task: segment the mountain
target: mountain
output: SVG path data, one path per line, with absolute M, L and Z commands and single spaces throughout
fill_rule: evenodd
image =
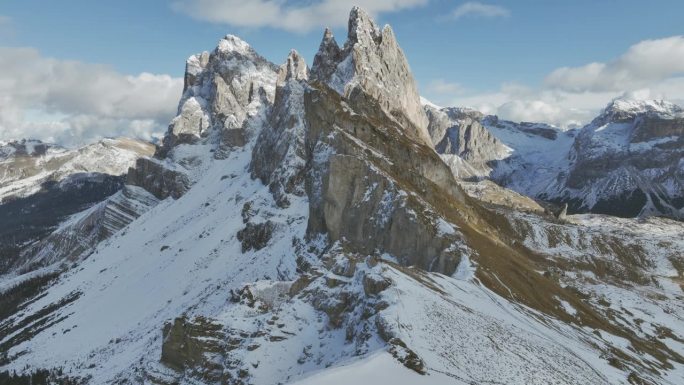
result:
M 67 264 L 59 263 L 0 281 L 0 378 L 9 381 L 102 384 L 296 384 L 358 382 L 437 384 L 503 383 L 510 384 L 578 384 L 679 383 L 684 378 L 683 261 L 683 223 L 657 217 L 641 221 L 594 215 L 570 215 L 562 220 L 538 210 L 528 210 L 469 196 L 434 146 L 435 137 L 457 156 L 467 153 L 472 136 L 503 149 L 510 144 L 487 135 L 472 119 L 470 135 L 439 134 L 420 105 L 408 64 L 390 27 L 380 29 L 361 8 L 351 10 L 347 41 L 340 47 L 326 29 L 312 68 L 293 50 L 281 66 L 270 63 L 232 34 L 220 40 L 215 50 L 189 57 L 178 113 L 154 156 L 138 158 L 127 174 L 125 189 L 111 198 L 76 215 L 64 225 L 73 240 L 82 235 L 98 244 Z M 104 238 L 92 237 L 88 223 L 103 221 L 95 214 L 133 200 L 139 202 L 136 217 Z M 529 130 L 547 135 L 539 126 Z
M 451 165 L 455 175 L 460 178 L 488 178 L 503 186 L 533 198 L 568 205 L 570 212 L 590 212 L 628 217 L 659 215 L 674 218 L 684 218 L 684 145 L 684 114 L 681 107 L 665 101 L 639 101 L 624 99 L 615 99 L 592 122 L 582 128 L 565 131 L 541 123 L 516 123 L 501 120 L 494 116 L 486 116 L 472 112 L 468 121 L 458 117 L 458 108 L 438 108 L 425 104 L 424 108 L 431 118 L 431 126 L 448 127 L 452 134 L 433 142 L 435 148 Z M 460 137 L 458 151 L 443 145 L 446 139 Z
M 572 163 L 567 175 L 563 175 L 556 193 L 548 196 L 570 201 L 571 207 L 577 210 L 589 209 L 595 212 L 627 216 L 634 216 L 642 214 L 659 214 L 684 219 L 684 109 L 666 101 L 627 101 L 618 99 L 609 104 L 601 115 L 580 131 L 569 155 Z
M 125 138 L 107 139 L 76 149 L 68 149 L 34 140 L 24 140 L 5 143 L 0 148 L 0 274 L 22 267 L 26 269 L 34 257 L 28 255 L 38 252 L 40 243 L 53 232 L 64 227 L 63 222 L 85 209 L 106 199 L 122 189 L 127 169 L 140 157 L 153 154 L 154 146 L 148 143 Z

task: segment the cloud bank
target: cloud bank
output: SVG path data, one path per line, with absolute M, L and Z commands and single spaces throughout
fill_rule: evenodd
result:
M 684 75 L 684 36 L 675 36 L 656 40 L 646 40 L 632 46 L 620 57 L 608 63 L 592 63 L 579 67 L 565 67 L 557 69 L 547 76 L 545 80 L 545 85 L 550 88 L 571 92 L 590 92 L 617 91 L 645 87 L 678 75 Z
M 631 46 L 625 53 L 608 62 L 596 62 L 577 67 L 564 67 L 556 69 L 545 76 L 541 87 L 533 88 L 517 84 L 504 84 L 496 91 L 484 93 L 470 93 L 460 90 L 461 95 L 453 94 L 448 98 L 428 85 L 426 89 L 428 98 L 439 104 L 472 107 L 489 114 L 496 114 L 505 119 L 517 121 L 532 121 L 545 122 L 561 127 L 571 127 L 588 123 L 606 104 L 616 97 L 622 97 L 644 99 L 666 99 L 684 105 L 684 36 L 673 36 L 661 39 L 642 41 Z
M 0 140 L 32 138 L 69 145 L 84 143 L 106 136 L 127 136 L 149 139 L 164 132 L 169 121 L 175 115 L 177 103 L 182 90 L 183 79 L 146 73 L 135 76 L 121 74 L 106 66 L 46 58 L 33 48 L 0 48 L 0 105 Z
M 351 8 L 356 5 L 360 6 L 370 14 L 376 16 L 382 13 L 392 12 L 424 5 L 430 0 L 317 0 L 304 2 L 288 0 L 177 0 L 172 3 L 172 8 L 177 11 L 188 15 L 198 20 L 229 24 L 234 26 L 254 28 L 269 27 L 299 33 L 307 32 L 313 29 L 327 26 L 336 27 L 345 25 L 347 21 L 346 16 Z
M 469 16 L 490 18 L 505 17 L 509 17 L 511 13 L 507 8 L 501 6 L 482 3 L 480 2 L 466 2 L 454 9 L 450 14 L 450 18 L 456 20 Z

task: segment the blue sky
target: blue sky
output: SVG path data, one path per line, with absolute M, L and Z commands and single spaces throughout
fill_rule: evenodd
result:
M 310 63 L 320 41 L 323 26 L 332 24 L 339 43 L 344 41 L 347 12 L 350 4 L 357 3 L 374 14 L 380 24 L 391 23 L 408 58 L 422 94 L 440 104 L 462 104 L 524 120 L 530 104 L 520 105 L 516 114 L 510 103 L 544 102 L 550 108 L 529 116 L 561 125 L 568 122 L 581 123 L 611 98 L 626 92 L 636 92 L 649 97 L 664 96 L 678 101 L 684 98 L 679 82 L 683 70 L 674 63 L 654 76 L 647 70 L 646 78 L 629 84 L 597 87 L 594 83 L 577 88 L 565 79 L 550 81 L 549 76 L 561 67 L 572 67 L 579 70 L 590 63 L 617 63 L 633 46 L 645 41 L 656 41 L 662 59 L 645 47 L 644 52 L 655 60 L 676 60 L 678 52 L 670 59 L 666 54 L 670 47 L 679 50 L 680 41 L 659 42 L 663 39 L 681 37 L 684 3 L 680 0 L 637 1 L 633 0 L 615 1 L 603 0 L 551 1 L 533 0 L 472 2 L 449 0 L 373 0 L 352 2 L 327 0 L 281 1 L 277 8 L 271 0 L 190 0 L 162 1 L 23 0 L 2 2 L 0 6 L 0 47 L 11 48 L 4 61 L 19 49 L 32 49 L 29 60 L 35 63 L 45 60 L 70 68 L 84 66 L 95 80 L 101 70 L 108 76 L 119 76 L 122 87 L 128 77 L 148 73 L 175 79 L 182 77 L 185 59 L 191 54 L 213 48 L 220 37 L 229 32 L 240 36 L 271 61 L 281 63 L 291 48 L 296 48 Z M 87 133 L 88 127 L 74 128 L 66 117 L 89 116 L 86 106 L 66 105 L 62 102 L 46 101 L 33 105 L 21 102 L 15 111 L 0 111 L 0 140 L 21 133 L 7 125 L 22 126 L 39 116 L 40 124 L 29 124 L 37 133 L 49 122 L 48 132 L 69 131 L 74 141 Z M 127 133 L 127 121 L 138 120 L 138 131 L 158 129 L 171 112 L 162 113 L 154 109 L 165 109 L 154 104 L 149 122 L 140 110 L 128 117 L 125 113 L 110 114 L 117 133 Z M 174 99 L 172 92 L 178 83 L 164 85 L 165 78 L 148 79 L 168 93 L 158 104 Z M 627 71 L 630 79 L 644 75 Z M 621 64 L 611 71 L 624 70 Z M 106 124 L 98 132 L 108 132 Z M 610 78 L 611 72 L 600 75 Z

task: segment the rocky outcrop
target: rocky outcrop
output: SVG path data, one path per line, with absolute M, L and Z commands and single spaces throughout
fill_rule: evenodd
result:
M 289 55 L 285 64 L 280 67 L 279 71 L 274 104 L 267 123 L 263 128 L 257 139 L 252 155 L 252 161 L 250 165 L 252 176 L 260 179 L 269 186 L 276 200 L 281 207 L 289 205 L 287 194 L 304 195 L 303 181 L 305 165 L 305 153 L 304 144 L 305 128 L 303 100 L 308 78 L 308 69 L 305 61 L 296 51 L 292 50 Z
M 266 247 L 272 236 L 275 226 L 271 221 L 267 221 L 259 224 L 247 223 L 244 229 L 237 232 L 237 239 L 242 243 L 242 251 L 243 253 L 250 250 L 258 251 Z
M 163 330 L 163 339 L 161 357 L 161 363 L 180 371 L 186 370 L 196 377 L 212 383 L 227 383 L 231 378 L 230 373 L 224 372 L 223 353 L 230 350 L 230 340 L 224 331 L 222 325 L 203 317 L 198 317 L 191 320 L 184 317 L 180 317 L 165 324 Z
M 183 195 L 190 187 L 190 182 L 188 177 L 184 171 L 178 166 L 171 163 L 152 158 L 140 158 L 136 163 L 136 168 L 130 168 L 126 180 L 126 184 L 140 187 L 146 190 L 161 200 L 171 197 L 177 199 Z
M 348 39 L 343 48 L 338 46 L 329 29 L 326 30 L 311 71 L 311 79 L 325 83 L 345 97 L 357 110 L 361 110 L 368 98 L 379 102 L 380 110 L 400 123 L 406 134 L 423 143 L 430 143 L 427 127 L 428 122 L 421 105 L 415 82 L 403 52 L 399 46 L 391 28 L 387 24 L 381 31 L 366 12 L 355 6 L 349 16 Z
M 340 96 L 322 83 L 306 92 L 305 103 L 308 130 L 306 142 L 308 161 L 312 168 L 307 175 L 307 191 L 310 201 L 309 224 L 307 231 L 312 237 L 323 232 L 333 241 L 342 241 L 350 251 L 369 254 L 380 250 L 400 257 L 403 264 L 420 266 L 426 269 L 453 273 L 465 248 L 454 247 L 455 244 L 463 244 L 460 234 L 450 225 L 438 216 L 426 201 L 432 198 L 428 191 L 442 191 L 456 199 L 467 199 L 457 185 L 449 169 L 430 148 L 402 135 L 402 128 L 390 117 L 381 122 L 356 113 Z
M 164 140 L 160 155 L 165 157 L 174 146 L 184 143 L 194 143 L 204 138 L 217 146 L 218 155 L 234 147 L 242 147 L 254 134 L 253 126 L 249 122 L 250 118 L 263 114 L 273 101 L 275 92 L 277 67 L 256 53 L 247 43 L 232 35 L 226 35 L 212 53 L 205 52 L 190 57 L 186 63 L 185 86 L 178 110 L 178 116 L 172 120 Z
M 475 110 L 458 108 L 446 108 L 438 109 L 428 105 L 424 105 L 429 121 L 428 131 L 435 149 L 451 167 L 455 176 L 461 179 L 478 178 L 488 176 L 495 161 L 505 158 L 509 153 L 509 149 L 481 124 L 483 114 Z M 451 158 L 458 157 L 458 160 Z

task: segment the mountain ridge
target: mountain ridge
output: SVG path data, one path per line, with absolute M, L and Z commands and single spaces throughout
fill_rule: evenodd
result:
M 639 100 L 617 97 L 596 118 L 580 129 L 562 130 L 540 123 L 516 123 L 499 120 L 496 116 L 476 116 L 474 120 L 482 138 L 494 137 L 480 144 L 474 137 L 467 146 L 475 149 L 454 158 L 449 150 L 437 143 L 435 148 L 451 165 L 455 175 L 460 178 L 489 178 L 501 185 L 531 198 L 569 205 L 569 210 L 574 213 L 591 212 L 630 217 L 660 215 L 677 219 L 684 219 L 682 167 L 678 161 L 682 156 L 679 144 L 684 136 L 681 107 L 663 100 Z M 470 126 L 457 119 L 442 119 L 441 125 L 463 135 Z M 432 111 L 433 125 L 439 120 L 434 114 L 448 112 L 448 108 L 437 109 L 425 103 L 424 109 Z M 504 148 L 496 141 L 501 141 L 508 151 Z
M 32 293 L 9 303 L 0 320 L 0 367 L 26 374 L 35 369 L 55 369 L 56 382 L 188 384 L 271 384 L 331 378 L 347 364 L 391 372 L 414 383 L 549 383 L 578 384 L 677 383 L 684 375 L 681 310 L 684 243 L 676 237 L 683 224 L 654 217 L 644 222 L 588 215 L 559 218 L 542 212 L 489 204 L 469 195 L 437 152 L 428 131 L 421 135 L 420 114 L 400 107 L 421 100 L 411 89 L 412 77 L 390 29 L 379 31 L 357 7 L 350 14 L 350 34 L 368 42 L 346 57 L 325 58 L 336 49 L 329 31 L 324 32 L 319 63 L 309 70 L 300 55 L 292 50 L 281 67 L 262 61 L 234 37 L 223 38 L 216 50 L 191 57 L 187 63 L 186 87 L 165 139 L 153 156 L 139 158 L 129 170 L 126 188 L 115 197 L 72 218 L 66 225 L 77 238 L 92 233 L 91 223 L 112 223 L 105 237 L 88 237 L 83 251 L 71 247 L 58 253 L 71 263 L 57 261 L 41 270 L 0 283 L 2 293 Z M 464 155 L 472 147 L 460 145 L 472 138 L 507 147 L 506 138 L 494 140 L 477 119 L 467 115 L 473 135 L 448 136 L 452 156 Z M 376 63 L 392 57 L 388 72 L 358 69 L 340 91 L 334 72 L 356 58 Z M 378 85 L 396 85 L 410 94 L 406 100 L 392 100 Z M 524 135 L 551 142 L 544 127 L 525 126 Z M 504 121 L 493 135 L 517 129 Z M 571 144 L 575 137 L 556 135 Z

